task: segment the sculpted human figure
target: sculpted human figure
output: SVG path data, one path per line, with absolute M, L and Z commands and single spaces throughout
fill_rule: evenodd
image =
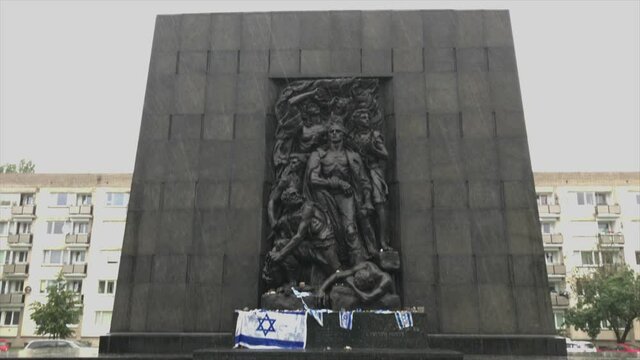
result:
M 305 201 L 297 189 L 289 187 L 282 194 L 282 201 L 289 210 L 286 215 L 279 219 L 275 227 L 285 229 L 284 234 L 289 229 L 295 229 L 294 235 L 289 238 L 281 237 L 277 239 L 273 249 L 269 254 L 270 260 L 276 263 L 281 263 L 287 273 L 287 280 L 292 283 L 299 281 L 299 272 L 301 263 L 312 263 L 324 273 L 319 282 L 312 278 L 312 283 L 320 283 L 330 275 L 340 269 L 341 265 L 337 254 L 336 241 L 332 226 L 327 214 L 311 201 Z
M 325 124 L 326 120 L 322 118 L 320 108 L 317 102 L 319 92 L 318 88 L 311 90 L 308 89 L 310 82 L 302 82 L 302 84 L 296 86 L 288 87 L 284 90 L 275 106 L 275 110 L 278 121 L 278 126 L 276 132 L 276 141 L 273 152 L 273 160 L 276 171 L 276 175 L 279 175 L 287 164 L 288 160 L 289 154 L 293 152 L 299 152 L 308 153 L 318 144 L 326 130 Z M 294 96 L 294 92 L 300 88 L 308 90 Z
M 351 139 L 360 152 L 371 179 L 372 191 L 372 201 L 378 216 L 378 234 L 380 242 L 380 247 L 384 250 L 392 250 L 389 245 L 386 204 L 388 195 L 388 188 L 385 178 L 385 164 L 389 155 L 385 145 L 383 136 L 380 132 L 371 128 L 371 119 L 370 112 L 366 109 L 358 109 L 352 115 L 350 124 L 352 125 Z
M 281 174 L 270 194 L 267 206 L 267 211 L 271 227 L 274 227 L 280 215 L 280 208 L 278 207 L 278 203 L 284 190 L 288 188 L 295 188 L 301 191 L 302 189 L 302 182 L 304 170 L 306 166 L 306 158 L 305 154 L 293 153 L 289 157 L 289 161 L 287 166 Z
M 317 292 L 318 298 L 322 299 L 330 288 L 336 283 L 342 282 L 350 288 L 356 295 L 363 305 L 369 304 L 380 300 L 384 303 L 386 299 L 383 297 L 395 294 L 395 286 L 390 275 L 379 269 L 373 262 L 365 261 L 347 270 L 337 272 L 327 278 Z
M 335 227 L 341 230 L 343 244 L 348 254 L 350 265 L 354 265 L 366 260 L 368 256 L 363 250 L 361 237 L 359 233 L 357 223 L 359 218 L 364 218 L 373 208 L 371 201 L 371 184 L 367 175 L 361 157 L 355 152 L 344 148 L 345 128 L 340 122 L 334 122 L 329 127 L 329 139 L 327 148 L 319 148 L 310 155 L 307 166 L 307 172 L 305 178 L 305 195 L 318 203 L 328 212 Z

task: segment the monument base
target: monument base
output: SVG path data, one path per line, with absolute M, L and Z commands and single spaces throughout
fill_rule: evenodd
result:
M 337 349 L 325 350 L 319 349 L 297 350 L 258 350 L 236 349 L 209 349 L 196 351 L 193 355 L 193 360 L 253 360 L 257 359 L 264 360 L 362 360 L 452 360 L 462 360 L 464 355 L 458 352 L 441 350 L 425 349 L 357 349 L 351 350 Z
M 243 359 L 247 358 L 280 359 L 289 354 L 296 354 L 296 359 L 325 358 L 334 360 L 359 358 L 360 354 L 368 354 L 367 359 L 454 359 L 457 352 L 470 355 L 555 356 L 566 356 L 566 346 L 564 338 L 552 335 L 527 335 L 427 334 L 427 315 L 422 313 L 413 313 L 413 328 L 399 329 L 396 323 L 394 314 L 378 314 L 367 312 L 355 312 L 353 320 L 353 327 L 350 331 L 339 327 L 338 313 L 330 313 L 324 314 L 322 327 L 310 315 L 307 320 L 307 341 L 306 350 L 301 352 L 281 351 L 262 351 L 242 349 L 233 350 L 233 333 L 114 333 L 100 338 L 100 354 L 193 354 L 193 359 Z M 348 345 L 352 350 L 344 350 Z

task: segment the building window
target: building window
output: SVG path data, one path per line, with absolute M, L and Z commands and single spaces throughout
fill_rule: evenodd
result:
M 86 251 L 82 250 L 75 250 L 69 252 L 70 260 L 70 264 L 81 264 L 85 263 L 85 257 Z
M 537 201 L 538 205 L 547 205 L 551 204 L 550 199 L 551 201 L 551 195 L 549 194 L 537 194 Z
M 543 234 L 551 234 L 553 230 L 553 224 L 549 222 L 542 222 L 541 225 L 541 230 Z
M 31 222 L 17 222 L 16 225 L 16 234 L 30 234 L 31 232 Z
M 62 264 L 67 262 L 66 259 L 63 259 L 63 256 L 66 252 L 63 250 L 44 250 L 44 257 L 43 264 L 50 265 L 62 265 Z
M 8 233 L 9 226 L 8 222 L 4 221 L 5 222 L 0 222 L 0 236 L 5 235 L 9 234 Z
M 639 204 L 640 206 L 640 194 L 637 194 L 636 196 L 636 200 L 637 204 Z
M 621 251 L 603 251 L 600 253 L 601 257 L 601 263 L 607 265 L 621 264 L 624 263 L 623 256 Z
M 20 311 L 2 311 L 0 314 L 0 323 L 6 326 L 8 326 L 19 325 L 20 313 Z
M 636 264 L 640 265 L 640 251 L 636 251 L 635 253 L 636 257 Z
M 52 194 L 54 198 L 54 204 L 57 206 L 67 206 L 71 204 L 71 198 L 70 194 L 66 193 L 56 193 Z
M 607 199 L 608 195 L 607 193 L 595 193 L 596 206 L 597 205 L 607 205 L 608 203 Z
M 555 328 L 558 329 L 563 329 L 564 327 L 565 320 L 564 319 L 564 312 L 558 311 L 559 312 L 554 312 L 554 318 Z
M 598 224 L 598 230 L 600 234 L 610 234 L 614 233 L 615 222 L 611 221 L 598 221 L 597 226 Z
M 44 250 L 44 257 L 43 264 L 48 265 L 76 264 L 81 264 L 85 263 L 86 250 L 74 250 L 70 251 L 66 250 Z
M 34 194 L 32 193 L 23 193 L 25 194 L 21 194 L 20 203 L 20 205 L 24 206 L 27 205 L 33 205 L 34 203 Z
M 87 222 L 77 222 L 73 224 L 73 233 L 76 234 L 88 234 L 89 232 L 89 223 Z
M 19 293 L 23 292 L 24 285 L 24 281 L 22 280 L 5 280 L 1 282 L 0 289 L 0 293 L 2 294 L 6 294 Z
M 583 266 L 598 266 L 602 264 L 605 265 L 623 264 L 624 260 L 623 255 L 621 251 L 581 251 L 581 258 Z
M 112 311 L 96 311 L 95 314 L 95 325 L 98 326 L 110 326 L 112 317 Z
M 581 255 L 582 265 L 592 266 L 601 264 L 600 263 L 598 253 L 597 251 L 581 251 Z
M 28 255 L 28 251 L 7 251 L 6 254 L 4 263 L 7 264 L 26 264 L 27 262 Z
M 47 294 L 50 288 L 56 285 L 56 280 L 41 280 L 40 283 L 40 293 L 43 294 Z
M 129 198 L 129 194 L 127 193 L 120 193 L 108 192 L 107 195 L 107 206 L 123 206 L 123 207 L 128 205 Z
M 66 284 L 66 289 L 75 293 L 80 294 L 82 291 L 82 280 L 68 280 Z
M 76 205 L 91 205 L 92 203 L 92 195 L 90 194 L 77 194 L 76 203 Z
M 50 234 L 62 234 L 67 232 L 65 228 L 67 227 L 66 222 L 62 221 L 48 221 L 47 224 L 47 233 Z
M 594 193 L 590 192 L 577 192 L 577 201 L 578 205 L 594 205 Z
M 559 251 L 545 251 L 545 257 L 547 266 L 548 265 L 561 264 L 560 260 L 561 256 Z
M 115 290 L 115 280 L 101 280 L 99 281 L 98 292 L 100 294 L 114 294 Z

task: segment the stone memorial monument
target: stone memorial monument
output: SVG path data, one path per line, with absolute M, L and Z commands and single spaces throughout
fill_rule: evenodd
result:
M 351 336 L 341 333 L 337 323 L 322 327 L 310 323 L 308 350 L 355 345 L 358 349 L 389 348 L 389 358 L 411 358 L 408 352 L 437 348 L 473 354 L 565 354 L 564 340 L 555 335 L 510 23 L 508 11 L 353 11 L 160 15 L 157 20 L 110 335 L 101 338 L 102 353 L 194 353 L 194 358 L 214 358 L 202 349 L 217 348 L 230 359 L 235 309 L 301 309 L 301 303 L 290 288 L 312 293 L 306 302 L 311 308 L 413 310 L 416 327 L 402 333 L 364 312 Z M 430 358 L 456 358 L 444 352 Z

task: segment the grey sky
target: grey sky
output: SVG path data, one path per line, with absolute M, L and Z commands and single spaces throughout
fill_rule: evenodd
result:
M 431 1 L 343 1 L 339 2 L 267 1 L 260 2 L 162 1 L 0 1 L 0 164 L 27 158 L 37 163 L 37 172 L 132 172 L 134 163 L 155 18 L 157 14 L 204 12 L 369 9 L 510 9 L 532 161 L 534 171 L 640 171 L 640 6 L 638 1 L 537 1 L 467 1 L 453 2 Z

